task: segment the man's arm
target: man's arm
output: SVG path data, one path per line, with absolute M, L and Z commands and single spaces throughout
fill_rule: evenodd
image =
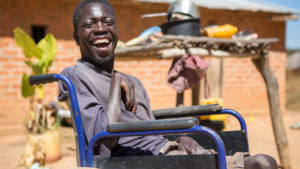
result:
M 107 112 L 106 110 L 109 119 L 109 123 L 111 124 L 115 123 L 120 122 L 121 116 L 121 107 L 120 105 L 121 97 L 126 106 L 126 109 L 134 113 L 135 113 L 136 109 L 136 104 L 134 90 L 134 86 L 130 80 L 120 73 L 118 72 L 114 72 L 112 76 L 111 84 L 110 85 L 109 98 L 107 104 Z
M 133 84 L 124 76 L 123 76 L 118 72 L 114 72 L 112 76 L 112 78 L 110 86 L 109 96 L 108 101 L 106 106 L 107 108 L 106 112 L 109 120 L 109 123 L 112 124 L 120 122 L 121 118 L 121 104 L 120 106 L 121 100 L 121 91 L 125 97 L 122 98 L 122 99 L 126 106 L 126 109 L 131 110 L 129 111 L 135 112 L 136 108 L 136 104 L 134 95 L 134 91 Z M 112 141 L 112 148 L 116 146 L 118 141 L 118 138 L 113 138 Z
M 115 123 L 120 122 L 121 116 L 121 109 L 120 105 L 121 97 L 121 89 L 120 85 L 121 81 L 120 74 L 116 72 L 114 72 L 112 76 L 111 84 L 110 85 L 109 96 L 107 104 L 107 108 L 106 112 L 108 116 L 109 122 L 111 124 Z

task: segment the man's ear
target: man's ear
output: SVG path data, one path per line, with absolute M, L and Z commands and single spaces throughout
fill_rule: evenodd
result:
M 79 38 L 77 34 L 77 32 L 73 32 L 73 37 L 76 42 L 77 45 L 79 45 Z

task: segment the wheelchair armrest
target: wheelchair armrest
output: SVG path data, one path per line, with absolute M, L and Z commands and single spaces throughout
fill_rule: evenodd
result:
M 127 122 L 112 124 L 107 125 L 107 131 L 111 133 L 126 132 L 148 131 L 163 130 L 170 130 L 183 129 L 187 129 L 191 128 L 199 123 L 198 119 L 194 118 L 184 118 L 180 119 L 176 119 L 158 120 L 143 121 L 137 122 Z
M 202 105 L 192 106 L 188 106 L 173 108 L 162 109 L 154 110 L 152 112 L 155 117 L 155 118 L 160 119 L 165 118 L 184 117 L 188 117 L 199 116 L 203 114 L 204 113 L 212 113 L 221 112 L 223 108 L 220 105 L 216 104 L 213 104 L 209 105 Z

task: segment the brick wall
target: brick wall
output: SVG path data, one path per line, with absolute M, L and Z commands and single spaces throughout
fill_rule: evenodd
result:
M 224 95 L 223 95 L 225 102 L 226 107 L 229 107 L 240 111 L 246 113 L 264 113 L 268 112 L 269 107 L 268 103 L 266 90 L 264 81 L 260 74 L 259 74 L 251 60 L 246 58 L 247 59 L 225 59 L 224 66 Z M 285 72 L 286 54 L 282 52 L 270 52 L 270 61 L 271 69 L 275 76 L 277 77 L 279 85 L 279 94 L 281 102 L 281 106 L 284 111 L 285 109 Z
M 23 62 L 24 56 L 21 50 L 17 48 L 12 36 L 13 36 L 12 29 L 19 26 L 29 33 L 31 25 L 47 25 L 47 32 L 53 33 L 57 40 L 58 53 L 54 62 L 50 70 L 51 73 L 58 73 L 65 67 L 74 64 L 80 56 L 79 50 L 76 46 L 72 39 L 72 23 L 71 21 L 72 13 L 79 0 L 70 1 L 66 0 L 55 1 L 51 0 L 37 1 L 39 0 L 30 0 L 22 1 L 12 0 L 8 1 L 0 0 L 0 11 L 5 14 L 0 16 L 0 21 L 1 25 L 0 36 L 0 122 L 11 123 L 19 122 L 23 120 L 25 112 L 28 111 L 28 101 L 22 98 L 20 92 L 21 78 L 23 73 L 30 73 L 30 71 Z M 210 24 L 222 24 L 229 23 L 237 26 L 242 30 L 250 30 L 259 33 L 259 37 L 277 37 L 280 41 L 272 46 L 271 59 L 271 67 L 278 79 L 280 90 L 280 98 L 282 107 L 284 107 L 285 95 L 285 69 L 286 55 L 284 51 L 285 27 L 285 22 L 272 22 L 268 20 L 271 14 L 267 13 L 253 13 L 249 12 L 201 9 L 202 20 L 201 23 L 204 27 Z M 265 87 L 262 79 L 250 59 L 236 59 L 233 58 L 224 60 L 224 77 L 223 94 L 226 106 L 247 113 L 267 113 L 268 109 L 266 93 Z M 166 79 L 171 60 L 160 60 L 150 57 L 131 57 L 127 58 L 117 58 L 115 67 L 119 70 L 133 75 L 141 79 L 150 96 L 151 104 L 154 109 L 159 108 L 173 107 L 175 103 L 176 92 L 167 85 Z M 166 21 L 164 17 L 141 19 L 140 15 L 148 13 L 163 12 L 167 10 L 168 5 L 164 4 L 152 4 L 113 0 L 112 2 L 117 14 L 119 34 L 119 40 L 126 41 L 136 36 L 148 27 L 161 24 Z M 55 83 L 47 86 L 47 100 L 53 99 L 56 95 L 57 90 Z M 185 91 L 185 105 L 191 105 L 191 90 Z

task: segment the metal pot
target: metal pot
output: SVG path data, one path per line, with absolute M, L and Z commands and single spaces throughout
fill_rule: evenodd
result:
M 161 25 L 160 25 L 163 34 L 176 35 L 185 35 L 196 36 L 200 36 L 200 19 L 198 18 L 194 19 L 189 19 L 183 20 L 171 21 L 164 23 Z
M 176 13 L 186 15 L 192 18 L 200 18 L 200 13 L 198 7 L 190 0 L 178 0 L 174 2 L 170 5 L 170 6 L 168 10 L 168 17 L 167 15 L 168 20 L 170 20 L 173 13 Z

